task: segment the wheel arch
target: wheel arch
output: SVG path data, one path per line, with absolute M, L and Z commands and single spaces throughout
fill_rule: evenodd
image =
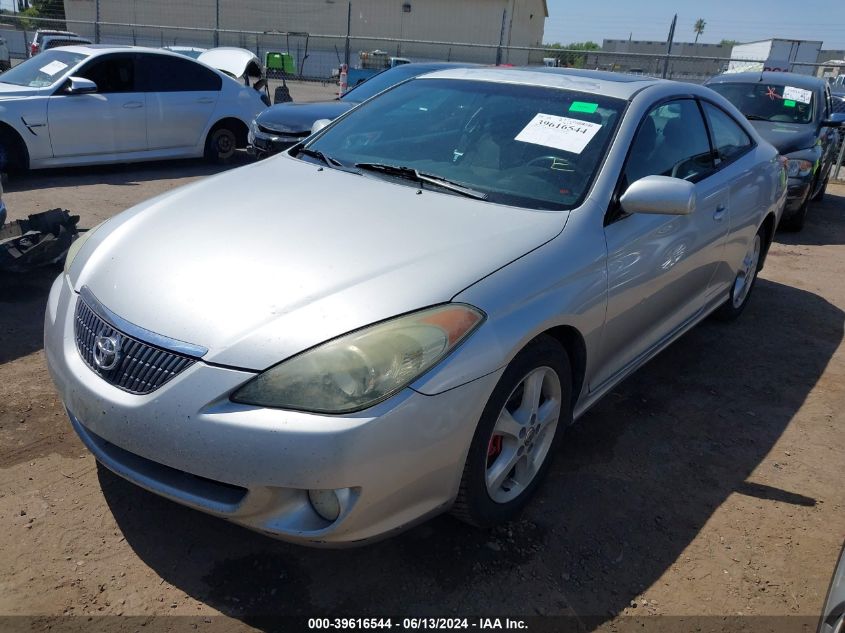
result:
M 13 168 L 24 169 L 28 169 L 30 157 L 29 158 L 28 148 L 19 131 L 8 123 L 0 121 L 0 137 L 6 137 L 10 139 L 17 159 L 16 164 L 13 164 Z M 6 157 L 0 156 L 0 171 L 8 171 L 9 162 Z
M 569 357 L 572 383 L 571 402 L 571 410 L 573 410 L 581 395 L 581 391 L 584 385 L 586 373 L 587 357 L 586 344 L 583 336 L 578 329 L 570 325 L 559 325 L 546 330 L 539 335 L 547 335 L 558 341 L 565 349 Z
M 249 128 L 241 119 L 235 117 L 229 116 L 220 119 L 209 129 L 206 135 L 206 139 L 216 131 L 221 128 L 226 127 L 235 132 L 236 138 L 236 148 L 245 148 L 247 145 L 247 139 Z
M 773 241 L 776 227 L 776 221 L 774 213 L 768 213 L 761 224 L 760 229 L 764 231 L 764 246 L 758 271 L 763 269 L 769 249 Z

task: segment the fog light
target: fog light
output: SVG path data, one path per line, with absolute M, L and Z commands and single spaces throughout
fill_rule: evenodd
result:
M 324 519 L 333 523 L 340 515 L 341 507 L 340 502 L 336 493 L 334 490 L 309 490 L 308 493 L 309 500 L 314 510 Z

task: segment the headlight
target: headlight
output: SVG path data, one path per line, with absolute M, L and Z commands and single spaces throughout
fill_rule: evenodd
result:
M 364 328 L 323 344 L 268 369 L 233 394 L 231 400 L 240 403 L 268 407 L 291 409 L 322 413 L 346 413 L 366 408 L 395 394 L 439 362 L 482 322 L 484 315 L 478 309 L 462 304 L 448 304 L 423 310 Z
M 75 258 L 85 243 L 105 222 L 105 221 L 101 223 L 83 233 L 79 234 L 77 238 L 72 242 L 67 252 L 64 265 L 64 272 L 68 273 Z
M 789 177 L 805 177 L 810 174 L 813 168 L 813 163 L 810 161 L 802 159 L 788 159 L 787 172 Z

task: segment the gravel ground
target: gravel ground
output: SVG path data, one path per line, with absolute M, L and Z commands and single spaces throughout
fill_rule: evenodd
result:
M 382 543 L 347 551 L 312 550 L 284 544 L 155 497 L 99 468 L 72 432 L 45 369 L 40 327 L 52 273 L 0 278 L 0 522 L 0 614 L 38 616 L 26 626 L 90 625 L 89 620 L 58 615 L 200 615 L 199 625 L 248 626 L 264 615 L 340 615 L 566 614 L 578 619 L 580 629 L 614 629 L 627 615 L 801 615 L 814 623 L 845 535 L 845 432 L 845 277 L 845 185 L 830 186 L 825 202 L 814 207 L 803 233 L 779 234 L 745 315 L 736 324 L 703 323 L 621 385 L 571 429 L 544 486 L 519 521 L 499 529 L 479 532 L 444 516 Z M 87 227 L 140 201 L 217 171 L 195 160 L 137 166 L 56 170 L 10 181 L 5 199 L 13 218 L 59 205 L 79 214 Z

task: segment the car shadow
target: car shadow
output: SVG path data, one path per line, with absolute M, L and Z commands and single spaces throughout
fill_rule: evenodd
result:
M 790 245 L 845 245 L 845 232 L 842 228 L 845 221 L 845 195 L 834 194 L 832 185 L 821 202 L 811 202 L 803 229 L 798 232 L 790 232 L 780 231 L 776 233 L 775 240 L 780 243 Z M 837 190 L 843 190 L 840 186 Z
M 45 169 L 14 174 L 4 180 L 4 189 L 10 193 L 101 184 L 124 186 L 135 186 L 139 183 L 167 179 L 191 177 L 210 176 L 254 161 L 245 151 L 238 151 L 230 161 L 221 165 L 211 164 L 201 159 L 188 159 L 74 167 Z
M 411 614 L 415 616 L 565 614 L 588 618 L 589 628 L 621 612 L 669 569 L 722 503 L 733 493 L 802 507 L 817 502 L 798 490 L 781 490 L 752 481 L 755 469 L 772 467 L 766 457 L 810 393 L 843 338 L 844 312 L 813 293 L 761 279 L 742 318 L 732 325 L 707 321 L 693 330 L 619 386 L 569 430 L 546 481 L 519 520 L 494 530 L 475 530 L 444 515 L 393 538 L 355 550 L 316 550 L 285 544 L 156 497 L 100 468 L 99 478 L 107 502 L 125 538 L 138 556 L 167 582 L 225 614 L 261 628 L 267 616 Z
M 61 270 L 55 266 L 47 266 L 28 273 L 8 273 L 0 272 L 0 365 L 42 349 L 43 344 L 43 331 L 44 315 L 50 287 Z

